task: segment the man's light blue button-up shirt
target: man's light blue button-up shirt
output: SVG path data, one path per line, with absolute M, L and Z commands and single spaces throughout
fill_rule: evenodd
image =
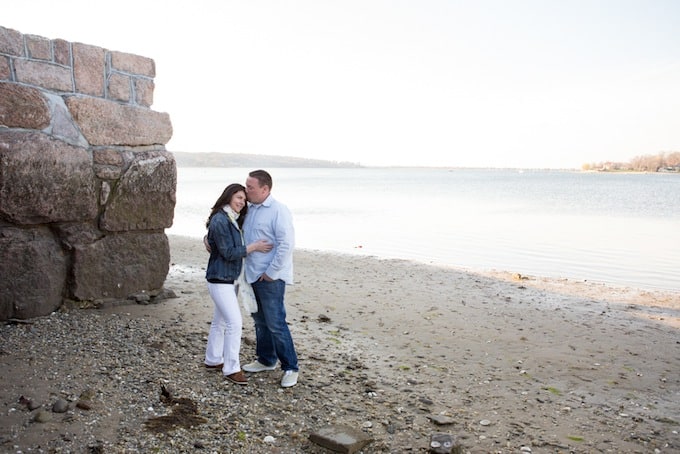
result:
M 293 269 L 294 229 L 292 215 L 287 206 L 277 201 L 270 194 L 262 204 L 249 204 L 248 212 L 243 227 L 245 241 L 246 245 L 258 240 L 263 239 L 275 246 L 268 253 L 258 252 L 253 252 L 247 255 L 245 262 L 245 275 L 247 282 L 252 283 L 259 279 L 265 273 L 273 280 L 282 279 L 286 284 L 293 285 Z

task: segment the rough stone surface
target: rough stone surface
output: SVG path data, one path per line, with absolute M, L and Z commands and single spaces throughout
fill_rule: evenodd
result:
M 112 193 L 105 210 L 101 217 L 100 229 L 110 231 L 147 230 L 161 229 L 170 227 L 172 223 L 176 198 L 175 190 L 176 186 L 176 166 L 173 156 L 168 152 L 162 151 L 137 153 L 132 163 L 119 180 L 115 193 Z
M 155 77 L 155 62 L 150 58 L 122 52 L 112 51 L 111 54 L 111 62 L 113 69 L 132 74 L 141 75 L 151 78 Z
M 71 46 L 69 42 L 62 39 L 53 39 L 54 58 L 55 62 L 61 65 L 71 67 L 72 63 L 71 58 Z
M 67 259 L 61 247 L 47 228 L 23 229 L 11 227 L 0 227 L 0 319 L 19 318 L 31 318 L 50 313 L 60 306 L 62 302 L 64 285 L 67 275 Z
M 131 98 L 131 84 L 130 77 L 119 73 L 113 73 L 110 77 L 108 83 L 108 97 L 111 99 L 123 102 L 129 102 Z
M 124 156 L 118 150 L 111 148 L 104 148 L 100 149 L 94 150 L 93 155 L 93 159 L 95 164 L 109 165 L 116 166 L 123 166 L 125 162 Z
M 103 97 L 104 93 L 105 67 L 105 49 L 95 46 L 78 43 L 74 43 L 72 47 L 73 57 L 73 72 L 75 80 L 75 88 L 76 92 L 89 95 Z
M 453 418 L 449 416 L 434 414 L 436 415 L 432 415 L 428 416 L 428 420 L 429 419 L 434 423 L 441 426 L 444 425 L 448 425 L 455 424 L 456 420 Z
M 10 83 L 0 83 L 0 124 L 12 128 L 37 129 L 42 129 L 48 126 L 50 122 L 50 112 L 47 102 L 38 89 Z
M 111 192 L 111 186 L 107 181 L 103 181 L 101 186 L 100 195 L 100 204 L 103 205 L 107 203 Z
M 0 53 L 3 53 L 15 56 L 23 56 L 23 43 L 22 34 L 18 31 L 0 26 Z
M 40 36 L 32 35 L 25 35 L 26 41 L 26 45 L 28 52 L 29 57 L 35 59 L 47 60 L 51 60 L 52 57 L 51 52 L 51 41 L 48 39 Z
M 313 442 L 330 450 L 347 454 L 352 454 L 357 452 L 371 442 L 371 438 L 361 431 L 345 425 L 333 425 L 324 427 L 309 435 L 309 439 Z
M 90 155 L 86 149 L 75 147 L 41 133 L 0 129 L 0 219 L 20 224 L 33 224 L 94 219 L 97 213 L 96 195 L 94 174 Z
M 76 246 L 74 264 L 74 297 L 79 300 L 91 300 L 105 298 L 125 298 L 129 295 L 152 289 L 160 289 L 169 270 L 170 254 L 167 236 L 162 233 L 143 233 L 131 232 L 107 236 L 93 243 Z
M 30 318 L 47 315 L 66 302 L 76 300 L 88 305 L 95 298 L 130 298 L 147 302 L 158 295 L 169 267 L 168 243 L 163 229 L 172 225 L 175 201 L 176 165 L 174 158 L 164 147 L 173 133 L 168 114 L 154 112 L 148 109 L 153 99 L 155 65 L 152 59 L 108 50 L 95 46 L 25 34 L 0 26 L 0 247 L 0 320 Z
M 85 148 L 89 145 L 86 140 L 74 123 L 73 119 L 64 102 L 62 97 L 49 93 L 44 95 L 50 100 L 52 113 L 50 134 L 55 137 L 63 140 L 72 145 Z
M 162 113 L 139 107 L 117 104 L 102 99 L 71 96 L 66 99 L 66 103 L 71 113 L 90 145 L 100 146 L 111 145 L 138 146 L 160 144 L 165 145 L 170 139 L 172 135 L 172 127 L 168 113 Z
M 71 71 L 67 68 L 48 62 L 42 61 L 20 60 L 15 60 L 14 65 L 17 81 L 23 83 L 31 85 L 40 86 L 52 90 L 64 92 L 71 92 L 73 89 Z
M 96 176 L 101 179 L 106 180 L 118 180 L 121 176 L 123 172 L 122 168 L 118 167 L 119 166 L 101 165 L 95 164 L 94 168 Z M 108 193 L 106 198 L 108 201 Z
M 3 56 L 0 56 L 0 80 L 10 80 L 11 76 L 10 66 L 9 63 L 9 59 Z
M 104 234 L 93 226 L 92 223 L 84 222 L 78 222 L 74 223 L 57 224 L 52 229 L 59 238 L 62 245 L 69 251 L 74 250 L 76 246 L 81 245 L 90 244 L 102 238 Z
M 155 87 L 153 80 L 148 79 L 136 78 L 134 82 L 135 90 L 135 102 L 140 105 L 144 106 L 149 107 L 153 104 L 153 95 Z

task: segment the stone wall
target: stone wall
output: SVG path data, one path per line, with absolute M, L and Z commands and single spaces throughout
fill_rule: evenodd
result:
M 169 114 L 152 111 L 155 64 L 150 58 L 105 49 L 91 45 L 26 34 L 0 26 L 0 320 L 35 317 L 48 314 L 69 300 L 92 302 L 156 295 L 161 290 L 169 268 L 169 245 L 164 230 L 172 225 L 175 204 L 176 164 L 173 155 L 164 149 L 173 134 Z

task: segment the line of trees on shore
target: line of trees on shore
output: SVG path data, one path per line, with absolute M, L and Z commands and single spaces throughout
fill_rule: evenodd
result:
M 271 167 L 294 168 L 353 168 L 360 167 L 359 164 L 348 162 L 332 161 L 282 156 L 248 154 L 240 153 L 198 152 L 181 152 L 175 151 L 173 153 L 178 167 L 232 167 L 255 168 Z
M 597 163 L 587 163 L 582 165 L 582 170 L 601 171 L 628 171 L 651 172 L 680 172 L 680 151 L 672 152 L 661 152 L 655 155 L 645 155 L 635 157 L 626 163 L 622 162 L 615 162 L 609 161 Z

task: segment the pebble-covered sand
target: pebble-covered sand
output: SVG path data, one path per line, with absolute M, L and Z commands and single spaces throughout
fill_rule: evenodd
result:
M 479 274 L 397 260 L 342 256 L 312 251 L 296 251 L 296 285 L 287 288 L 288 318 L 300 359 L 300 381 L 293 389 L 279 387 L 280 370 L 249 375 L 249 385 L 240 387 L 224 380 L 219 371 L 203 368 L 203 354 L 213 307 L 204 282 L 205 253 L 200 241 L 170 236 L 173 263 L 166 284 L 178 297 L 147 305 L 133 303 L 84 309 L 69 307 L 45 317 L 0 326 L 0 452 L 127 453 L 168 452 L 251 453 L 330 453 L 308 439 L 310 434 L 328 425 L 348 425 L 372 437 L 362 452 L 427 452 L 432 433 L 452 433 L 467 453 L 667 453 L 680 452 L 680 293 L 636 291 L 590 283 L 522 276 L 510 272 Z M 250 316 L 244 316 L 242 364 L 254 359 L 254 333 Z

